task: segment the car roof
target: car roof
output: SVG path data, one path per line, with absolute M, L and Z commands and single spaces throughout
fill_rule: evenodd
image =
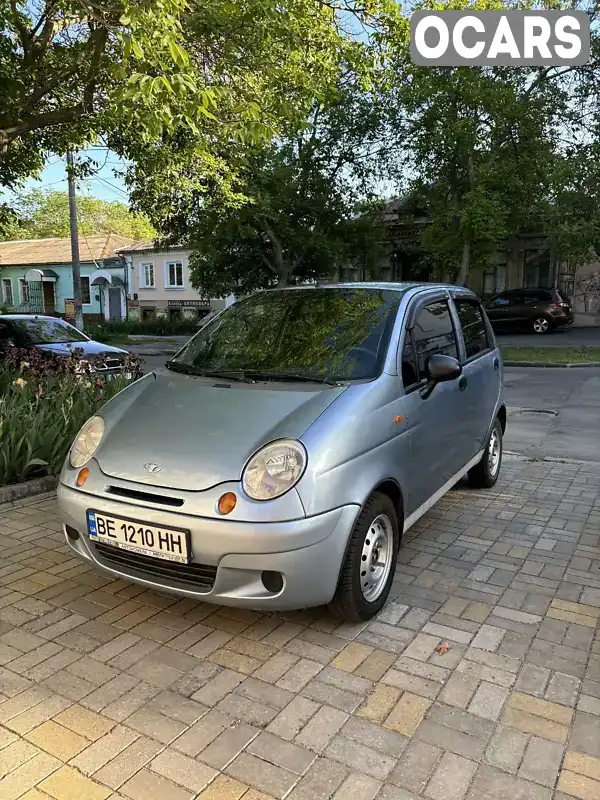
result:
M 308 285 L 302 285 L 277 289 L 276 287 L 266 291 L 290 291 L 324 289 L 337 289 L 342 288 L 372 290 L 383 290 L 401 292 L 403 293 L 415 289 L 444 289 L 472 294 L 471 290 L 465 287 L 452 284 L 429 282 L 389 282 L 379 281 L 365 282 L 341 282 L 324 284 Z
M 0 320 L 43 320 L 65 322 L 62 319 L 54 316 L 45 315 L 37 314 L 39 315 L 31 314 L 0 314 Z

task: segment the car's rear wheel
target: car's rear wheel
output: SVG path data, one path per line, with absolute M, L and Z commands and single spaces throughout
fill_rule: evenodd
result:
M 500 421 L 497 417 L 491 432 L 481 461 L 474 467 L 470 470 L 468 475 L 471 485 L 476 488 L 491 488 L 496 484 L 500 471 L 502 461 L 503 445 L 503 435 L 502 426 Z
M 391 498 L 376 491 L 366 502 L 353 528 L 335 595 L 330 605 L 333 612 L 347 620 L 356 622 L 371 619 L 385 604 L 393 582 L 399 538 L 399 528 L 398 513 Z
M 532 324 L 533 332 L 537 334 L 547 334 L 552 328 L 550 321 L 547 317 L 543 316 L 539 316 L 534 319 Z

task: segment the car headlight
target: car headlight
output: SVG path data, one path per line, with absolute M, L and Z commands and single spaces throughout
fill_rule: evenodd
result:
M 73 468 L 79 468 L 85 465 L 93 455 L 99 445 L 104 433 L 105 426 L 103 418 L 99 416 L 94 416 L 87 421 L 83 426 L 74 441 L 69 454 L 69 462 Z
M 245 492 L 251 499 L 263 501 L 273 499 L 282 495 L 293 487 L 301 478 L 305 470 L 307 462 L 307 456 L 305 448 L 299 441 L 282 439 L 268 444 L 259 451 L 250 459 L 245 468 L 242 477 L 242 485 Z

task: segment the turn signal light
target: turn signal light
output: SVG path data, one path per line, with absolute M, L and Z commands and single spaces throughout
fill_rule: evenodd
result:
M 80 470 L 80 471 L 77 477 L 76 482 L 77 486 L 79 487 L 83 486 L 86 482 L 88 478 L 89 474 L 89 468 L 84 468 Z
M 223 494 L 219 500 L 217 507 L 220 514 L 227 515 L 233 511 L 237 503 L 237 499 L 236 495 L 232 492 L 228 492 Z

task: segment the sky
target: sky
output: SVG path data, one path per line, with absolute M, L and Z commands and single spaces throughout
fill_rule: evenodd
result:
M 79 192 L 91 195 L 96 198 L 109 201 L 118 200 L 128 204 L 128 193 L 120 176 L 114 173 L 125 169 L 126 163 L 105 147 L 94 147 L 85 151 L 86 155 L 94 160 L 99 166 L 97 174 L 79 185 Z M 65 158 L 54 156 L 49 159 L 39 180 L 33 179 L 27 180 L 20 192 L 27 191 L 34 188 L 41 188 L 67 192 L 67 182 Z M 6 200 L 10 199 L 11 192 L 6 192 Z

